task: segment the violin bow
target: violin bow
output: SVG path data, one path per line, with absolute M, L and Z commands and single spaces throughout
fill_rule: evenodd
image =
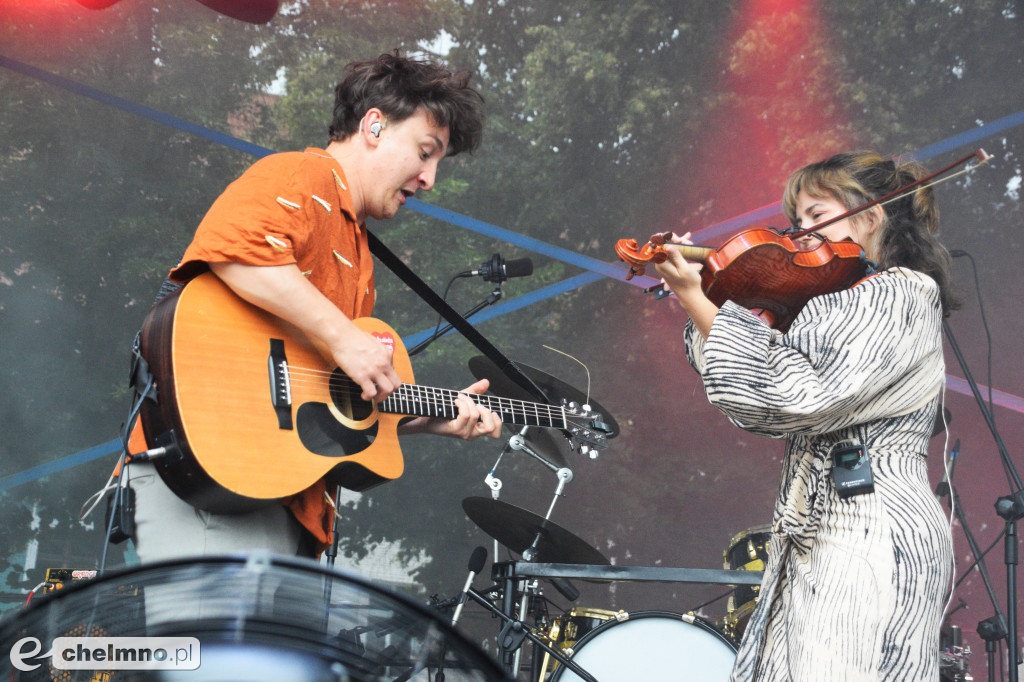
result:
M 877 205 L 882 205 L 900 199 L 911 192 L 943 182 L 963 173 L 969 172 L 994 158 L 983 149 L 978 149 L 970 154 L 934 172 L 878 198 L 861 205 L 842 214 L 805 229 L 787 233 L 786 236 L 795 239 L 820 230 L 828 226 L 858 214 Z M 937 177 L 975 158 L 979 159 L 976 164 L 958 173 L 929 184 L 925 184 Z

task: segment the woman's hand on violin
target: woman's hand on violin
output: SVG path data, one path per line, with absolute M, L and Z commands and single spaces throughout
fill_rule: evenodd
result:
M 701 270 L 703 266 L 699 263 L 688 262 L 677 250 L 665 245 L 666 260 L 661 263 L 656 263 L 655 266 L 665 286 L 675 294 L 680 303 L 686 310 L 702 335 L 707 339 L 713 320 L 719 309 L 705 295 L 702 288 Z M 671 243 L 692 244 L 689 232 L 681 236 L 673 235 Z
M 691 233 L 687 233 L 681 236 L 673 234 L 671 240 L 667 242 L 664 249 L 666 260 L 661 263 L 655 263 L 655 267 L 661 277 L 666 289 L 671 290 L 680 300 L 684 307 L 688 308 L 686 300 L 695 295 L 702 296 L 700 271 L 703 265 L 685 260 L 678 250 L 671 248 L 670 243 L 692 244 L 690 237 Z

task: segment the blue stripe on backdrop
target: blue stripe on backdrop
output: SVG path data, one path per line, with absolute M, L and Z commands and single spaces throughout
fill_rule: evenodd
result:
M 0 66 L 114 107 L 190 133 L 229 147 L 260 157 L 274 153 L 273 151 L 164 113 L 98 90 L 63 77 L 37 68 L 13 59 L 0 55 Z
M 36 466 L 16 474 L 0 479 L 0 493 L 17 486 L 73 467 L 99 458 L 121 452 L 122 446 L 120 439 L 117 439 L 59 459 Z
M 473 318 L 479 322 L 494 318 L 585 285 L 604 277 L 625 281 L 626 268 L 622 264 L 605 262 L 412 198 L 405 206 L 411 210 L 587 270 L 589 274 L 578 275 L 485 310 Z M 0 54 L 0 66 L 109 105 L 261 158 L 274 151 L 106 93 Z M 119 451 L 121 442 L 115 440 L 5 478 L 0 479 L 0 492 L 15 486 Z M 917 160 L 922 161 L 950 150 L 975 142 L 1024 123 L 1024 110 L 925 147 L 910 155 Z M 702 241 L 716 239 L 759 221 L 781 215 L 781 202 L 775 202 L 700 230 L 692 235 Z M 1024 398 L 996 391 L 995 403 L 1024 414 Z M 950 390 L 970 395 L 966 382 L 955 377 L 947 377 Z M 432 330 L 426 329 L 402 339 L 408 345 L 414 345 L 429 336 Z M 628 282 L 633 285 L 646 287 L 658 281 L 648 277 L 637 277 Z

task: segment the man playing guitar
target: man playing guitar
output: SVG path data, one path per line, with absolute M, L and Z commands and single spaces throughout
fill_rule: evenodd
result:
M 374 301 L 373 262 L 367 245 L 366 218 L 391 219 L 410 196 L 432 189 L 439 160 L 478 146 L 483 122 L 482 98 L 469 85 L 469 73 L 453 73 L 437 64 L 400 57 L 397 52 L 349 65 L 335 93 L 334 115 L 326 148 L 270 155 L 254 164 L 217 199 L 204 218 L 178 266 L 170 272 L 170 280 L 184 284 L 209 271 L 240 299 L 295 327 L 354 383 L 362 401 L 382 401 L 403 384 L 393 365 L 392 350 L 352 321 L 370 315 Z M 280 554 L 316 556 L 329 544 L 333 515 L 324 478 L 280 501 L 240 514 L 224 514 L 198 509 L 170 490 L 150 463 L 132 464 L 129 483 L 136 494 L 134 545 L 144 562 L 180 556 L 262 549 Z M 453 419 L 418 417 L 398 426 L 399 434 L 430 433 L 465 439 L 500 435 L 501 417 L 466 396 L 487 391 L 487 379 L 476 382 L 453 398 L 457 413 Z M 130 450 L 135 453 L 153 446 L 154 434 L 135 429 Z M 244 469 L 246 452 L 228 453 Z

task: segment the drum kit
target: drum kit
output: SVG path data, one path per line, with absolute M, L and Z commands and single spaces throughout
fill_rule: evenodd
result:
M 599 550 L 550 519 L 556 503 L 573 476 L 557 433 L 529 426 L 514 432 L 485 481 L 491 492 L 491 497 L 468 497 L 461 502 L 466 516 L 495 542 L 495 556 L 499 545 L 523 557 L 521 561 L 494 562 L 491 575 L 494 586 L 479 593 L 471 588 L 474 564 L 461 599 L 450 599 L 440 607 L 467 600 L 475 601 L 500 619 L 502 625 L 497 640 L 502 667 L 513 677 L 528 670 L 529 682 L 611 682 L 678 678 L 680 660 L 687 661 L 686 680 L 715 682 L 727 680 L 753 607 L 767 554 L 768 527 L 753 527 L 735 536 L 724 554 L 724 570 L 613 566 Z M 571 602 L 580 596 L 570 578 L 595 582 L 628 581 L 715 583 L 737 586 L 730 597 L 726 618 L 715 623 L 693 614 L 658 611 L 625 612 L 575 606 L 551 619 L 547 613 L 542 584 L 550 585 Z M 514 450 L 523 452 L 555 472 L 557 482 L 548 511 L 544 516 L 500 500 L 501 481 L 494 476 L 503 455 Z M 588 395 L 542 371 L 517 363 L 520 369 L 550 397 L 584 405 L 584 410 L 596 413 L 609 439 L 620 433 L 615 420 Z M 531 397 L 482 356 L 470 359 L 470 369 L 476 378 L 487 378 L 496 394 L 525 400 Z M 522 646 L 527 638 L 534 645 L 529 666 L 521 661 Z M 525 622 L 532 613 L 533 623 Z

